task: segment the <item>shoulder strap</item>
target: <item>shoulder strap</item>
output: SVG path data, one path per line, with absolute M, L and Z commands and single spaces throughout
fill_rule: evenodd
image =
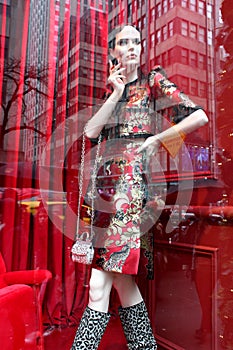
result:
M 75 239 L 77 239 L 79 235 L 80 218 L 81 212 L 81 204 L 83 192 L 84 169 L 85 165 L 85 131 L 86 129 L 84 128 L 82 140 L 81 157 L 79 183 L 78 209 L 77 218 L 77 227 L 75 237 Z M 100 151 L 101 141 L 102 137 L 100 132 L 99 138 L 98 136 L 98 141 L 95 160 L 91 178 L 91 189 L 90 193 L 91 197 L 91 226 L 90 239 L 92 239 L 94 235 L 93 229 L 94 215 L 95 215 L 94 210 L 95 185 L 95 182 L 97 174 L 97 168 L 100 158 Z

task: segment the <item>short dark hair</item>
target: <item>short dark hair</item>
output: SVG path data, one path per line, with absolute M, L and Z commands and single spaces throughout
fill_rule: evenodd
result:
M 111 37 L 113 38 L 109 40 L 109 48 L 114 49 L 116 44 L 116 35 L 122 31 L 125 27 L 130 26 L 136 29 L 140 34 L 141 37 L 141 32 L 137 26 L 129 23 L 121 25 L 120 25 L 114 28 L 113 29 L 109 34 L 110 39 Z

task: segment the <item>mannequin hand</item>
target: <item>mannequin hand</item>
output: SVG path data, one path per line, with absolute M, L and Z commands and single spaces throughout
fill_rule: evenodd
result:
M 111 61 L 109 61 L 109 66 L 110 64 L 108 83 L 111 84 L 115 92 L 119 98 L 122 96 L 125 86 L 124 80 L 126 77 L 121 73 L 126 69 L 124 68 L 120 68 L 121 64 L 122 63 L 120 63 L 115 66 L 114 67 Z
M 139 153 L 145 150 L 146 150 L 146 154 L 148 158 L 149 157 L 157 153 L 159 149 L 161 143 L 157 135 L 149 137 L 148 137 L 142 145 L 138 148 L 137 153 Z

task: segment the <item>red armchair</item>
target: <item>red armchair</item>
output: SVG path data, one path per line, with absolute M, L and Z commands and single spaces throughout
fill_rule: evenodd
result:
M 42 303 L 45 289 L 48 281 L 52 276 L 51 272 L 47 270 L 30 270 L 6 272 L 6 267 L 2 256 L 0 252 L 0 308 L 1 312 L 0 321 L 0 336 L 2 349 L 7 350 L 14 350 L 18 349 L 27 350 L 44 349 L 43 335 L 42 312 Z
M 15 285 L 4 287 L 0 289 L 0 308 L 1 312 L 0 321 L 0 340 L 2 349 L 7 350 L 15 350 L 19 349 L 28 350 L 33 350 L 42 348 L 42 345 L 38 345 L 38 336 L 36 314 L 37 316 L 37 308 L 34 299 L 34 294 L 33 290 L 30 286 L 19 284 L 15 284 Z

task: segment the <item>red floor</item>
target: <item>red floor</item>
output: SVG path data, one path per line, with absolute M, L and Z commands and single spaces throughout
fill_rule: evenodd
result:
M 126 342 L 122 328 L 119 318 L 112 317 L 108 325 L 98 350 L 127 350 Z M 44 346 L 45 350 L 50 350 L 54 349 L 59 350 L 70 350 L 75 335 L 76 329 L 72 327 L 70 328 L 64 328 L 60 329 L 56 328 L 45 333 L 44 341 L 46 345 Z

